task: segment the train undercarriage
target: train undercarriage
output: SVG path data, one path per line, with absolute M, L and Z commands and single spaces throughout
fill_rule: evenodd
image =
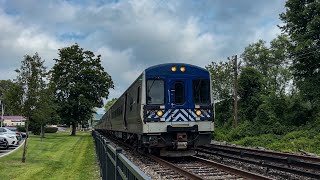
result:
M 164 133 L 158 133 L 138 134 L 126 132 L 114 131 L 103 131 L 101 132 L 110 136 L 110 135 L 119 139 L 149 153 L 162 156 L 173 157 L 190 156 L 195 154 L 195 148 L 202 145 L 210 144 L 212 136 L 212 132 L 201 132 L 195 131 L 196 127 L 192 128 L 171 128 L 168 125 L 168 131 Z

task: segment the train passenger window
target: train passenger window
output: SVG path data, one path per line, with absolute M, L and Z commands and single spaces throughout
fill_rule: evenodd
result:
M 193 93 L 194 103 L 197 104 L 210 104 L 210 81 L 207 79 L 197 79 L 193 80 Z
M 140 102 L 140 87 L 139 85 L 137 92 L 137 104 L 141 103 Z
M 133 98 L 131 97 L 130 96 L 129 101 L 130 111 L 134 110 L 133 109 Z
M 165 99 L 164 94 L 165 90 L 164 89 L 164 80 L 158 79 L 150 79 L 148 80 L 147 81 L 147 103 L 150 104 L 164 104 Z
M 174 96 L 175 104 L 180 105 L 184 104 L 185 100 L 184 93 L 184 83 L 179 81 L 176 81 L 174 87 L 175 85 L 174 89 L 175 87 Z

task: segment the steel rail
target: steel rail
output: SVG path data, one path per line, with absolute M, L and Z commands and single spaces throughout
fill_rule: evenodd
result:
M 271 178 L 256 174 L 246 171 L 235 168 L 211 161 L 196 157 L 191 157 L 193 158 L 212 167 L 229 172 L 229 173 L 240 176 L 252 179 L 263 180 L 270 180 Z M 155 161 L 164 166 L 168 167 L 172 169 L 181 175 L 187 178 L 197 180 L 203 180 L 205 179 L 201 177 L 184 169 L 179 167 L 176 165 L 165 160 L 161 158 L 141 151 L 137 151 L 139 154 L 147 157 L 154 160 Z M 110 137 L 109 138 L 121 144 L 126 147 L 131 149 L 135 149 L 134 147 L 124 142 L 120 141 L 117 139 Z
M 229 166 L 219 163 L 209 160 L 205 159 L 195 156 L 190 156 L 193 158 L 197 161 L 201 161 L 200 162 L 210 166 L 213 167 L 229 172 L 233 174 L 241 176 L 246 178 L 258 180 L 270 180 L 273 178 L 271 178 L 257 174 L 249 172 L 244 170 L 240 170 L 240 169 Z
M 164 166 L 169 167 L 178 173 L 182 176 L 188 178 L 196 180 L 204 180 L 204 179 L 198 176 L 183 169 L 178 167 L 175 165 L 160 158 L 150 154 L 148 154 L 144 152 L 138 150 L 137 153 L 138 153 L 143 156 L 147 157 L 155 161 Z M 113 140 L 122 145 L 130 149 L 135 149 L 134 147 L 126 143 L 112 137 L 108 137 L 108 138 Z
M 307 169 L 320 170 L 320 161 L 318 162 L 301 160 L 299 157 L 286 157 L 285 155 L 281 156 L 275 155 L 268 153 L 270 151 L 265 151 L 259 152 L 251 151 L 236 149 L 221 147 L 214 145 L 216 146 L 212 146 L 206 147 L 208 146 L 203 146 L 202 148 L 216 151 L 220 151 L 225 152 L 229 154 L 237 155 L 243 157 L 255 158 L 257 159 L 275 162 L 290 165 L 294 165 L 300 167 L 306 168 Z
M 180 174 L 181 175 L 188 178 L 196 180 L 203 180 L 205 179 L 195 174 L 189 172 L 171 163 L 160 158 L 150 154 L 143 154 L 148 157 L 149 157 L 149 158 L 154 160 L 160 164 L 164 165 L 165 166 L 169 167 Z
M 229 153 L 218 152 L 218 151 L 215 152 L 205 149 L 198 148 L 197 151 L 200 152 L 213 155 L 219 156 L 225 158 L 233 159 L 237 161 L 253 164 L 260 166 L 266 167 L 271 169 L 275 169 L 303 176 L 305 176 L 320 179 L 320 174 L 315 173 L 308 171 L 294 169 L 291 167 L 285 167 L 272 164 L 269 163 L 264 161 L 256 161 L 248 159 L 242 157 L 238 157 L 237 155 Z
M 303 155 L 295 154 L 280 152 L 268 151 L 259 149 L 255 149 L 243 147 L 232 146 L 228 145 L 223 145 L 211 144 L 208 146 L 202 146 L 205 147 L 215 148 L 222 149 L 227 149 L 244 151 L 253 152 L 262 154 L 266 154 L 276 156 L 288 158 L 288 157 L 308 161 L 319 163 L 320 163 L 320 157 L 307 156 Z

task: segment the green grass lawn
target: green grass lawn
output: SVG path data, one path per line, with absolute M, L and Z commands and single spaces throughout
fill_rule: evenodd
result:
M 93 139 L 89 132 L 77 132 L 77 136 L 70 136 L 69 133 L 62 133 L 46 134 L 46 139 L 45 137 L 41 143 L 39 136 L 30 136 L 28 142 L 28 146 L 26 158 L 26 163 L 21 163 L 21 159 L 23 150 L 23 147 L 9 155 L 0 159 L 0 180 L 15 179 L 23 180 L 52 179 L 62 180 L 69 179 L 82 179 L 84 180 L 99 179 L 99 168 L 96 161 Z

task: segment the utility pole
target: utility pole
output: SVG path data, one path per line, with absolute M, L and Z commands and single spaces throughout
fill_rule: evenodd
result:
M 2 127 L 3 123 L 3 118 L 4 112 L 3 101 L 0 100 L 1 108 L 1 119 L 0 123 L 1 121 L 0 127 Z
M 237 55 L 235 55 L 235 57 L 234 55 L 232 59 L 234 62 L 234 128 L 237 128 L 238 120 L 238 79 L 237 81 L 238 73 Z

